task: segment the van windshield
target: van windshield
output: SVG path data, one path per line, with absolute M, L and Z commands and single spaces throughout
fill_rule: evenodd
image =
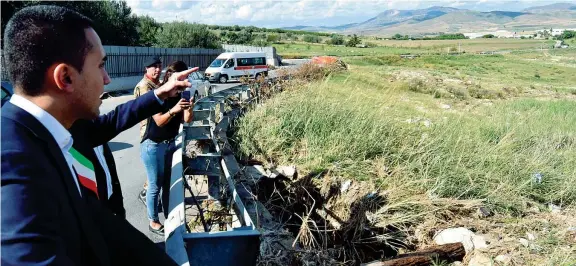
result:
M 210 67 L 221 67 L 224 63 L 227 60 L 225 59 L 215 59 L 210 65 Z

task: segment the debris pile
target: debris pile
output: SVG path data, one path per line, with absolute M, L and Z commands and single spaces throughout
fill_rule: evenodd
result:
M 261 164 L 244 167 L 244 172 L 239 181 L 255 192 L 254 199 L 257 205 L 253 219 L 263 232 L 260 261 L 261 265 L 319 265 L 323 264 L 336 265 L 353 265 L 359 262 L 371 261 L 394 256 L 398 253 L 396 247 L 403 247 L 402 234 L 395 228 L 384 228 L 376 226 L 370 218 L 370 214 L 375 212 L 386 204 L 385 197 L 371 186 L 349 180 L 333 180 L 326 172 L 314 173 L 299 178 L 295 166 L 282 166 L 265 169 Z

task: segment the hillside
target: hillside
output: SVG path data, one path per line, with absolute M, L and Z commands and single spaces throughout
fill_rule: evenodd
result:
M 364 29 L 369 29 L 373 28 L 389 26 L 405 22 L 414 22 L 425 21 L 439 17 L 453 12 L 457 12 L 459 10 L 455 8 L 441 7 L 432 7 L 427 9 L 415 10 L 388 10 L 382 13 L 377 16 L 362 23 L 346 28 L 347 30 Z
M 490 31 L 505 30 L 514 31 L 536 29 L 541 29 L 544 27 L 549 27 L 556 28 L 561 27 L 572 28 L 576 27 L 576 12 L 566 11 L 549 14 L 543 13 L 534 14 L 530 13 L 493 11 L 491 12 L 480 12 L 465 10 L 461 10 L 423 21 L 408 21 L 385 27 L 379 27 L 363 28 L 355 27 L 349 28 L 344 32 L 351 33 L 362 31 L 366 34 L 383 35 L 389 35 L 397 33 L 426 34 L 431 34 L 441 32 L 469 32 Z
M 547 13 L 553 11 L 561 11 L 576 10 L 576 4 L 568 3 L 554 3 L 556 4 L 552 4 L 543 6 L 538 6 L 527 8 L 523 10 L 524 12 L 535 13 Z
M 364 35 L 390 35 L 398 33 L 405 34 L 436 34 L 441 32 L 450 33 L 457 33 L 504 30 L 512 31 L 531 30 L 538 30 L 544 28 L 576 28 L 576 4 L 559 3 L 550 5 L 527 8 L 521 12 L 501 11 L 482 12 L 448 7 L 441 7 L 437 6 L 418 10 L 387 10 L 374 17 L 363 22 L 331 27 L 315 27 L 301 26 L 293 27 L 300 30 L 334 32 L 349 34 L 360 33 Z

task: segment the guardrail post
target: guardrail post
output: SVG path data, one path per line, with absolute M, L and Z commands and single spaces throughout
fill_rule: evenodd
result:
M 220 111 L 219 109 L 220 120 L 222 120 L 225 114 L 225 106 L 224 102 L 220 102 L 219 107 Z
M 216 92 L 210 96 L 200 100 L 194 111 L 194 121 L 190 127 L 182 127 L 178 151 L 174 155 L 181 161 L 173 160 L 179 164 L 174 165 L 171 180 L 170 206 L 169 219 L 164 223 L 168 233 L 165 237 L 166 245 L 166 252 L 180 265 L 205 265 L 209 266 L 230 265 L 255 265 L 258 256 L 260 244 L 260 233 L 257 229 L 248 210 L 243 202 L 242 194 L 237 190 L 235 176 L 242 170 L 233 154 L 226 135 L 231 123 L 242 113 L 243 109 L 235 106 L 230 112 L 225 112 L 226 104 L 225 100 L 227 96 L 237 95 L 242 100 L 242 94 L 246 92 L 247 87 L 237 87 L 222 91 Z M 185 185 L 184 171 L 191 175 L 203 175 L 208 177 L 208 195 L 218 199 L 226 195 L 230 197 L 226 203 L 238 221 L 226 222 L 228 231 L 206 232 L 191 232 L 187 227 L 185 192 Z M 193 159 L 184 155 L 187 140 L 210 140 L 216 147 L 215 151 L 205 145 Z M 219 113 L 221 117 L 220 121 L 215 121 L 216 114 L 215 109 L 216 105 L 220 107 Z M 221 193 L 224 187 L 228 193 Z M 248 89 L 248 99 L 252 98 Z

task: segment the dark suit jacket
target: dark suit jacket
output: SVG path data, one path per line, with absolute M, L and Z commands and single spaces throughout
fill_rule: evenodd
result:
M 167 255 L 145 236 L 123 219 L 114 215 L 99 202 L 87 195 L 88 190 L 84 190 L 81 197 L 62 153 L 54 139 L 47 129 L 29 113 L 10 103 L 6 103 L 2 109 L 1 118 L 1 193 L 1 265 L 176 265 Z M 103 143 L 113 135 L 109 131 L 114 131 L 115 125 L 98 127 L 101 136 L 97 138 Z
M 111 151 L 107 143 L 119 134 L 147 118 L 162 111 L 162 107 L 152 92 L 148 92 L 140 97 L 118 106 L 112 111 L 93 120 L 79 120 L 75 122 L 69 130 L 74 140 L 73 147 L 93 163 L 95 170 L 99 199 L 104 205 L 117 215 L 125 218 L 125 213 L 121 188 L 117 173 L 114 159 Z M 96 155 L 93 148 L 104 144 L 104 155 L 111 177 L 113 195 L 108 199 L 107 182 L 105 172 Z

